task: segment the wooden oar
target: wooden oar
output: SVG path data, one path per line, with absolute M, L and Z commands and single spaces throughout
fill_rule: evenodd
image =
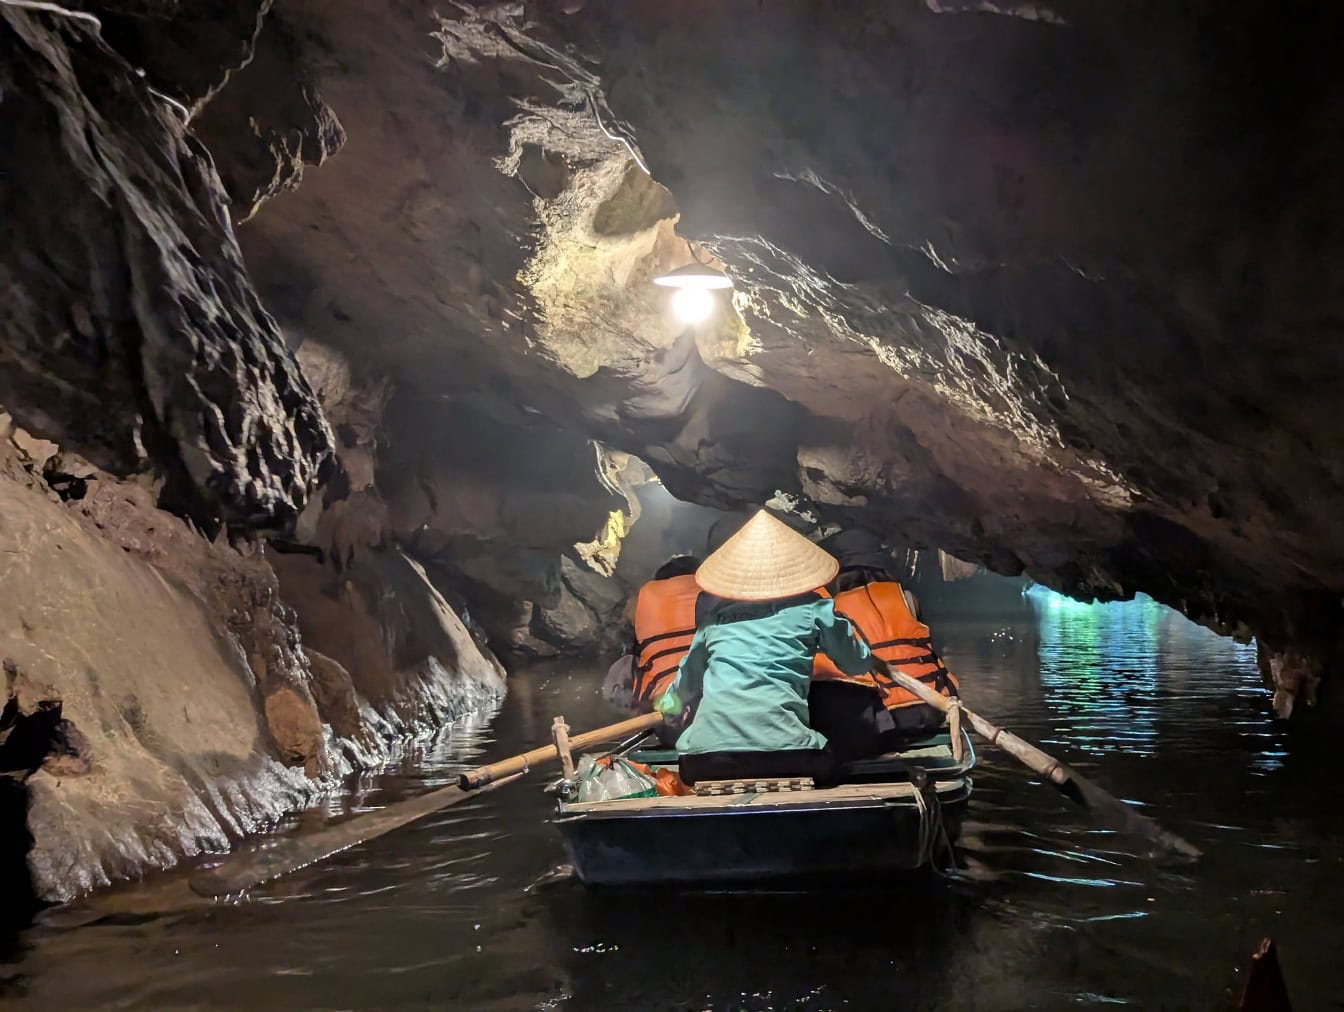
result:
M 498 779 L 526 772 L 531 766 L 556 759 L 558 755 L 556 744 L 551 744 L 495 763 L 469 770 L 459 776 L 459 786 L 464 792 L 478 789 Z M 591 745 L 618 740 L 641 731 L 648 731 L 663 725 L 663 716 L 658 713 L 650 713 L 568 738 L 568 745 L 571 750 L 581 750 Z
M 968 708 L 960 700 L 954 701 L 934 691 L 921 682 L 878 659 L 878 666 L 883 673 L 925 702 L 945 713 L 957 707 L 976 732 L 994 746 L 1006 752 L 1040 776 L 1072 801 L 1094 813 L 1111 828 L 1148 839 L 1163 849 L 1190 858 L 1198 858 L 1202 852 L 1186 840 L 1165 830 L 1153 820 L 1139 813 L 1064 763 L 1010 732 L 995 725 Z
M 375 838 L 490 789 L 501 787 L 523 776 L 532 767 L 556 759 L 557 751 L 553 744 L 466 772 L 459 779 L 459 785 L 444 787 L 312 833 L 266 841 L 253 850 L 231 855 L 216 867 L 196 873 L 188 882 L 193 892 L 206 898 L 239 894 L 262 883 L 323 860 L 349 848 Z M 664 718 L 656 712 L 599 728 L 568 739 L 570 747 L 580 749 L 597 744 L 620 740 L 633 734 L 661 726 Z

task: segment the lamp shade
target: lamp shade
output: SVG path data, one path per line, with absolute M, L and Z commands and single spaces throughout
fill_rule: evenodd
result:
M 676 269 L 653 278 L 653 283 L 660 286 L 671 288 L 721 289 L 729 289 L 733 287 L 733 282 L 725 273 L 711 266 L 696 262 L 692 262 Z

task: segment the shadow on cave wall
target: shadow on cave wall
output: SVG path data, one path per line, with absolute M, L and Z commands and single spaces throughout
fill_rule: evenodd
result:
M 63 720 L 60 700 L 41 700 L 28 712 L 24 712 L 17 694 L 9 693 L 0 712 L 0 898 L 0 930 L 20 926 L 27 922 L 41 905 L 27 863 L 34 841 L 27 825 L 29 797 L 26 779 L 48 762 L 60 762 L 62 756 L 78 751 L 69 739 L 77 737 L 68 721 Z M 6 661 L 6 680 L 12 683 L 15 673 L 12 665 Z

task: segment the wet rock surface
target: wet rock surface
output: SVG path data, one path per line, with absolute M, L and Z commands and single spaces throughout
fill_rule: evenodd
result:
M 0 11 L 0 110 L 6 142 L 0 150 L 0 202 L 8 236 L 0 248 L 0 279 L 7 292 L 3 321 L 5 355 L 0 358 L 0 403 L 30 431 L 68 447 L 115 474 L 153 469 L 166 477 L 164 500 L 205 527 L 281 522 L 301 511 L 330 452 L 331 435 L 306 382 L 250 283 L 227 216 L 224 193 L 204 145 L 183 125 L 182 112 L 156 94 L 88 19 L 5 6 Z
M 304 644 L 321 658 L 323 695 L 331 697 L 339 716 L 347 720 L 344 681 L 349 680 L 358 709 L 369 708 L 400 731 L 435 726 L 478 707 L 503 691 L 503 672 L 491 654 L 481 648 L 418 563 L 395 550 L 365 553 L 356 565 L 337 576 L 311 558 L 293 555 L 272 558 L 284 599 L 294 603 Z
M 126 545 L 127 525 L 106 537 L 94 523 L 32 488 L 7 478 L 0 481 L 2 578 L 9 602 L 0 621 L 0 652 L 12 674 L 9 689 L 20 713 L 30 709 L 26 694 L 51 703 L 90 740 L 88 771 L 42 765 L 26 777 L 27 827 L 34 839 L 27 860 L 38 896 L 61 900 L 119 877 L 132 876 L 259 828 L 313 794 L 314 786 L 299 768 L 288 767 L 270 744 L 270 731 L 256 710 L 257 679 L 239 646 L 206 601 Z M 240 559 L 235 573 L 246 584 L 248 565 Z M 182 534 L 211 549 L 182 526 Z
M 83 495 L 64 499 L 10 439 L 0 441 L 0 580 L 7 594 L 0 616 L 0 654 L 6 679 L 0 728 L 0 779 L 6 780 L 5 834 L 31 835 L 19 858 L 5 853 L 4 880 L 23 859 L 37 897 L 56 900 L 205 851 L 222 848 L 329 789 L 341 773 L 380 761 L 391 742 L 488 702 L 502 691 L 501 675 L 410 561 L 377 587 L 378 607 L 399 620 L 369 630 L 365 646 L 384 665 L 357 685 L 330 657 L 313 664 L 301 638 L 299 623 L 260 545 L 208 541 L 181 520 L 155 507 L 151 490 L 85 465 Z M 429 616 L 419 598 L 430 598 L 437 611 Z

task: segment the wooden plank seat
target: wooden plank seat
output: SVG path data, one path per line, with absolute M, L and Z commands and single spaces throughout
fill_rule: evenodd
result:
M 812 778 L 803 777 L 793 778 L 762 778 L 734 780 L 700 781 L 693 786 L 695 794 L 701 796 L 720 796 L 753 793 L 768 793 L 810 791 L 816 789 Z

